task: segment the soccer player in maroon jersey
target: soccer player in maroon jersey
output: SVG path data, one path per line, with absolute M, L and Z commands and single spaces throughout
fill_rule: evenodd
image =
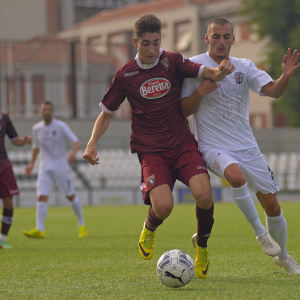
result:
M 131 134 L 130 145 L 132 153 L 137 153 L 142 169 L 141 188 L 145 205 L 150 205 L 148 213 L 139 241 L 139 254 L 146 260 L 151 259 L 153 255 L 153 244 L 156 228 L 168 217 L 172 210 L 174 202 L 172 192 L 176 179 L 180 180 L 189 187 L 196 201 L 196 214 L 198 225 L 198 247 L 195 266 L 196 274 L 200 277 L 206 277 L 208 265 L 207 241 L 213 225 L 213 211 L 212 192 L 206 167 L 199 152 L 194 138 L 190 131 L 189 126 L 180 109 L 180 88 L 185 77 L 200 77 L 216 81 L 220 80 L 233 71 L 232 66 L 228 61 L 222 62 L 219 67 L 209 68 L 193 63 L 178 53 L 164 51 L 160 48 L 161 40 L 161 22 L 155 15 L 145 15 L 136 21 L 134 27 L 134 37 L 133 41 L 137 49 L 136 57 L 120 68 L 115 75 L 111 84 L 100 104 L 102 111 L 95 122 L 93 130 L 83 156 L 92 165 L 100 163 L 97 154 L 96 144 L 106 130 L 114 113 L 127 97 L 131 108 Z M 208 92 L 215 90 L 219 86 L 212 81 Z
M 2 220 L 1 228 L 0 245 L 0 249 L 8 249 L 13 248 L 7 243 L 6 239 L 13 220 L 13 196 L 19 194 L 19 190 L 16 181 L 13 171 L 12 166 L 9 160 L 6 152 L 5 143 L 5 134 L 9 137 L 13 145 L 18 146 L 23 146 L 31 143 L 31 136 L 26 136 L 23 138 L 18 137 L 17 132 L 13 124 L 8 115 L 9 114 L 0 113 L 0 197 L 3 201 Z

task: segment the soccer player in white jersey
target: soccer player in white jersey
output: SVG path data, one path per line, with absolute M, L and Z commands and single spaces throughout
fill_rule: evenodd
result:
M 41 238 L 45 237 L 44 226 L 48 210 L 48 199 L 54 185 L 56 185 L 60 192 L 64 193 L 67 199 L 71 202 L 73 210 L 77 218 L 78 224 L 78 234 L 79 238 L 87 236 L 87 232 L 83 216 L 82 207 L 80 200 L 76 195 L 72 182 L 71 174 L 69 164 L 75 161 L 77 151 L 79 150 L 79 140 L 66 123 L 60 120 L 53 118 L 54 111 L 52 102 L 47 101 L 41 104 L 41 113 L 43 120 L 33 126 L 32 135 L 32 139 L 33 143 L 31 160 L 26 168 L 25 173 L 29 176 L 32 172 L 39 153 L 41 151 L 41 156 L 38 174 L 37 185 L 37 193 L 38 199 L 36 209 L 36 227 L 24 232 L 27 237 Z M 67 160 L 66 151 L 66 141 L 69 141 L 73 146 Z
M 230 50 L 234 42 L 233 26 L 228 20 L 221 18 L 213 21 L 209 24 L 205 38 L 208 48 L 208 52 L 192 57 L 191 61 L 212 67 L 217 66 L 221 60 L 227 59 L 235 66 L 235 70 L 221 81 L 219 87 L 205 96 L 205 91 L 213 83 L 203 80 L 199 87 L 199 80 L 191 79 L 186 79 L 182 88 L 182 111 L 185 116 L 193 114 L 193 126 L 199 149 L 210 170 L 219 176 L 227 179 L 232 187 L 234 201 L 243 213 L 250 224 L 265 253 L 274 257 L 275 263 L 285 268 L 289 273 L 300 274 L 300 267 L 297 263 L 288 253 L 286 248 L 287 238 L 287 224 L 276 197 L 276 193 L 279 189 L 273 174 L 259 149 L 249 124 L 249 88 L 261 95 L 276 98 L 280 97 L 286 88 L 291 77 L 300 66 L 298 62 L 300 55 L 296 49 L 293 53 L 290 48 L 282 60 L 282 74 L 277 80 L 273 80 L 265 71 L 259 70 L 251 60 L 229 56 Z M 248 187 L 254 191 L 265 212 L 267 229 L 262 225 L 251 197 L 248 191 Z

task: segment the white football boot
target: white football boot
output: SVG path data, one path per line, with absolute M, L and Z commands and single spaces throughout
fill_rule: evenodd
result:
M 264 232 L 256 237 L 256 238 L 259 242 L 262 248 L 266 255 L 273 256 L 273 257 L 279 255 L 280 251 L 281 253 L 281 248 L 277 242 L 273 239 L 267 231 Z

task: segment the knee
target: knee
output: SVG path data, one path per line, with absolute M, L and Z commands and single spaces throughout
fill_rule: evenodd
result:
M 152 206 L 153 209 L 155 214 L 160 220 L 164 220 L 165 219 L 169 216 L 172 211 L 173 207 L 173 201 L 166 201 L 162 203 L 160 203 L 154 207 Z
M 67 196 L 67 200 L 69 200 L 71 202 L 74 200 L 75 196 L 76 195 L 70 195 L 72 196 Z
M 244 175 L 240 173 L 241 174 L 235 174 L 229 178 L 227 179 L 230 184 L 233 188 L 238 188 L 246 184 L 246 179 Z
M 212 191 L 211 189 L 208 189 L 199 191 L 198 192 L 196 195 L 194 195 L 197 205 L 199 208 L 208 209 L 211 207 L 212 203 L 213 195 L 212 196 Z
M 279 203 L 277 201 L 274 201 L 270 202 L 264 203 L 264 209 L 267 216 L 272 217 L 279 216 L 281 212 L 281 209 Z
M 3 198 L 3 208 L 7 209 L 11 209 L 9 210 L 13 209 L 13 198 L 11 197 L 6 197 L 8 198 Z

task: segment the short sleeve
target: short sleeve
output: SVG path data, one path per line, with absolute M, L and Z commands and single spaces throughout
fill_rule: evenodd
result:
M 18 135 L 16 130 L 9 116 L 7 115 L 6 114 L 7 124 L 6 132 L 9 138 L 12 139 L 16 138 Z
M 59 123 L 59 124 L 63 132 L 63 134 L 69 142 L 74 143 L 78 141 L 78 138 L 77 137 L 66 123 L 62 122 Z
M 113 114 L 119 107 L 126 97 L 126 93 L 125 90 L 122 85 L 122 77 L 120 73 L 121 72 L 117 72 L 112 81 L 106 93 L 103 98 L 100 102 L 99 106 L 107 113 Z
M 187 78 L 185 79 L 184 79 L 181 90 L 181 99 L 186 98 L 184 97 L 189 97 L 196 89 L 199 85 L 200 85 L 201 81 L 200 79 L 191 78 Z
M 38 149 L 40 148 L 39 143 L 37 131 L 38 131 L 36 126 L 34 126 L 32 130 L 32 148 L 34 149 Z
M 182 55 L 183 54 L 176 53 L 176 57 L 175 59 L 177 67 L 178 65 L 179 70 L 178 70 L 182 75 L 183 78 L 196 78 L 200 76 L 201 76 L 201 72 L 203 71 L 203 68 L 200 67 L 203 65 L 196 63 L 195 63 L 190 60 Z
M 251 89 L 262 96 L 264 96 L 264 95 L 261 91 L 262 87 L 269 83 L 273 81 L 272 77 L 264 71 L 263 70 L 259 70 L 254 63 L 250 60 L 245 60 L 247 65 L 246 67 L 248 71 L 247 75 L 248 85 L 250 89 Z

